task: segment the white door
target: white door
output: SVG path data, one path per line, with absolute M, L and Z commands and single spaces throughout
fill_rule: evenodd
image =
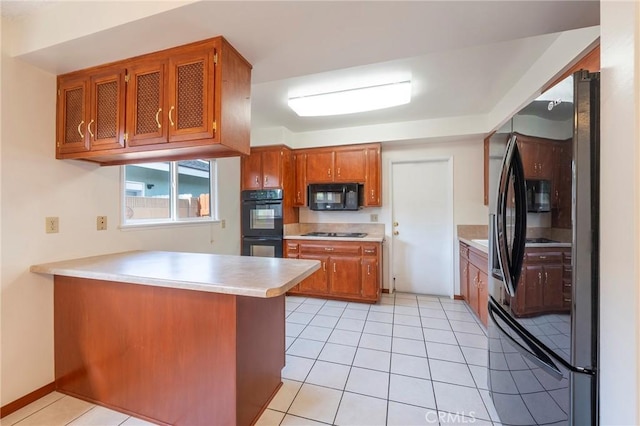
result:
M 454 292 L 453 261 L 453 175 L 451 159 L 440 159 L 432 161 L 398 162 L 391 164 L 392 194 L 392 275 L 396 291 L 426 294 L 452 296 Z

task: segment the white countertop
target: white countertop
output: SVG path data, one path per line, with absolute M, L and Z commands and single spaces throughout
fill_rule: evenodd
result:
M 484 239 L 468 239 L 460 237 L 459 240 L 483 252 L 488 253 L 488 240 Z M 571 243 L 553 242 L 551 243 L 526 243 L 525 247 L 530 248 L 563 248 L 572 247 Z
M 342 237 L 304 236 L 299 234 L 297 235 L 286 235 L 282 238 L 287 239 L 305 240 L 328 241 L 340 241 L 363 242 L 374 242 L 381 243 L 384 239 L 384 235 L 370 234 L 364 237 Z
M 280 296 L 321 267 L 319 261 L 194 253 L 151 251 L 131 251 L 91 257 L 68 260 L 31 266 L 30 271 L 38 273 L 164 287 L 220 293 L 264 298 Z

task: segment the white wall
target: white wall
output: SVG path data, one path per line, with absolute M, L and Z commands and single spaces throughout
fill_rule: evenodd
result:
M 601 425 L 640 425 L 640 360 L 639 339 L 640 285 L 639 254 L 640 229 L 639 126 L 640 122 L 638 53 L 640 46 L 638 31 L 640 27 L 640 8 L 638 2 L 602 1 L 601 6 L 601 194 L 600 292 L 600 397 Z
M 454 226 L 461 224 L 475 224 L 486 225 L 488 221 L 488 208 L 484 206 L 483 191 L 484 168 L 483 163 L 483 139 L 463 139 L 456 141 L 434 143 L 422 140 L 410 144 L 389 142 L 382 145 L 382 182 L 383 208 L 365 208 L 357 212 L 315 212 L 304 208 L 300 210 L 300 223 L 370 223 L 370 214 L 378 214 L 379 223 L 385 223 L 385 243 L 383 253 L 383 287 L 389 289 L 391 281 L 390 254 L 389 252 L 392 228 L 391 198 L 389 177 L 391 168 L 391 162 L 453 157 L 454 179 L 453 185 L 454 207 Z M 454 293 L 459 294 L 458 244 L 454 242 L 454 275 L 456 279 Z
M 29 273 L 29 266 L 33 264 L 77 257 L 136 249 L 148 249 L 239 254 L 239 158 L 219 159 L 220 218 L 227 219 L 227 228 L 221 229 L 219 223 L 122 231 L 118 229 L 120 168 L 113 166 L 104 168 L 80 161 L 55 159 L 55 107 L 56 80 L 54 76 L 2 54 L 2 123 L 0 164 L 2 189 L 1 194 L 1 349 L 1 406 L 53 381 L 53 278 Z M 61 231 L 57 234 L 45 234 L 44 227 L 45 216 L 59 216 Z M 108 215 L 108 231 L 96 231 L 96 215 Z

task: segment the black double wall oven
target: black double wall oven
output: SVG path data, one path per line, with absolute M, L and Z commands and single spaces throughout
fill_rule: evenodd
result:
M 241 192 L 241 220 L 242 242 L 242 255 L 247 256 L 272 257 L 283 257 L 283 192 L 280 188 L 271 190 L 249 190 Z

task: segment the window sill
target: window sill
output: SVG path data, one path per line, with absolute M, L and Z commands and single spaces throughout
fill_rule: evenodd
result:
M 173 228 L 176 227 L 187 227 L 211 224 L 221 223 L 221 220 L 215 219 L 207 219 L 209 220 L 187 221 L 177 221 L 155 222 L 144 222 L 132 224 L 120 224 L 119 229 L 123 231 L 131 231 L 147 229 Z

